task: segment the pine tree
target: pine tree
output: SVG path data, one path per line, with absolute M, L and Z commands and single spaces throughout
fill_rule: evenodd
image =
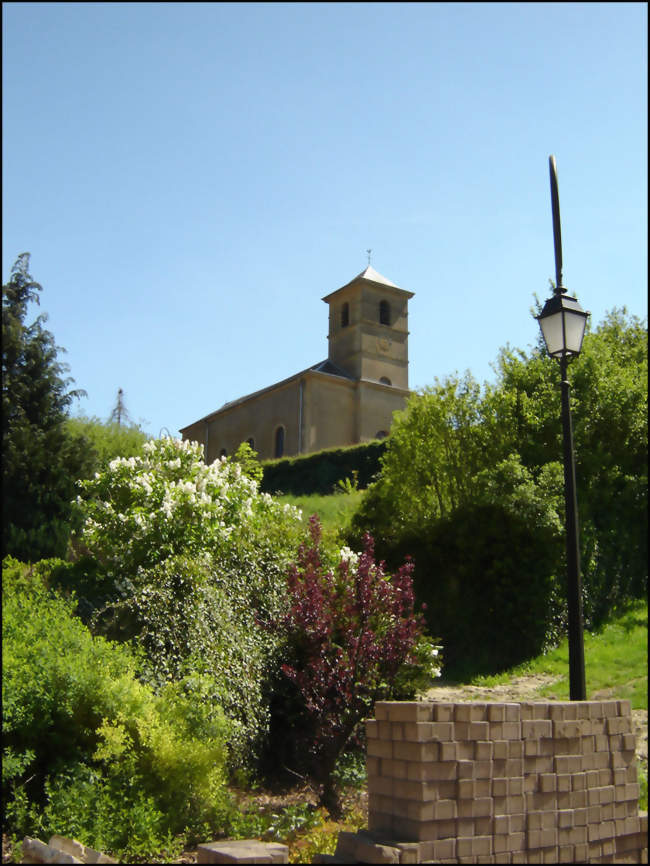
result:
M 30 325 L 25 323 L 30 302 L 40 303 L 41 285 L 33 280 L 29 272 L 29 252 L 19 255 L 12 269 L 10 281 L 2 287 L 2 425 L 3 471 L 2 503 L 3 509 L 2 556 L 10 554 L 24 561 L 35 561 L 41 558 L 65 554 L 71 519 L 71 502 L 75 494 L 74 481 L 83 474 L 86 459 L 83 439 L 69 435 L 64 425 L 68 408 L 75 398 L 86 395 L 82 390 L 68 390 L 73 379 L 62 376 L 70 368 L 57 360 L 58 353 L 65 351 L 56 345 L 52 334 L 43 327 L 48 316 L 41 314 Z

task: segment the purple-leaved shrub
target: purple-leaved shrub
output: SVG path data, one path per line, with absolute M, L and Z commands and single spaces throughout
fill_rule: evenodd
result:
M 282 671 L 298 691 L 302 718 L 290 735 L 298 737 L 309 775 L 322 786 L 321 802 L 336 816 L 340 808 L 332 774 L 338 758 L 360 721 L 371 712 L 374 701 L 392 696 L 400 671 L 407 665 L 425 667 L 430 677 L 439 675 L 438 648 L 425 637 L 423 614 L 415 612 L 412 579 L 413 564 L 408 560 L 393 576 L 384 572 L 383 563 L 375 563 L 373 539 L 366 533 L 362 552 L 358 555 L 345 548 L 335 569 L 329 569 L 323 560 L 320 524 L 315 516 L 310 519 L 310 544 L 301 544 L 296 565 L 292 566 L 288 579 L 290 607 L 279 623 L 288 640 L 291 660 L 282 666 Z

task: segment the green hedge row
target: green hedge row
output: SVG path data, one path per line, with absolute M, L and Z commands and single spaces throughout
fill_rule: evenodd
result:
M 325 450 L 302 456 L 267 461 L 262 464 L 264 472 L 261 488 L 263 492 L 298 495 L 331 493 L 339 480 L 349 479 L 356 482 L 361 490 L 366 488 L 380 468 L 380 458 L 386 447 L 386 440 L 373 440 L 359 445 Z

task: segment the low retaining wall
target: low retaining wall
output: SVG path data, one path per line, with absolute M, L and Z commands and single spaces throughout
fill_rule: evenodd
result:
M 647 815 L 639 816 L 635 742 L 629 701 L 585 702 L 457 703 L 419 702 L 377 702 L 374 719 L 366 721 L 369 806 L 368 832 L 381 848 L 394 847 L 393 862 L 488 863 L 647 862 Z M 341 840 L 350 855 L 352 839 Z M 368 833 L 358 836 L 367 849 Z M 368 858 L 364 862 L 388 862 Z

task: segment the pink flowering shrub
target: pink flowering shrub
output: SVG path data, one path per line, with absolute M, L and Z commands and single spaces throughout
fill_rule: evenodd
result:
M 401 671 L 409 664 L 427 672 L 430 677 L 439 675 L 439 662 L 432 663 L 439 650 L 425 638 L 423 615 L 415 613 L 412 579 L 413 565 L 409 560 L 392 576 L 384 572 L 382 563 L 375 563 L 372 537 L 366 533 L 363 552 L 357 555 L 344 548 L 335 570 L 329 570 L 324 563 L 321 545 L 321 528 L 315 515 L 310 521 L 311 545 L 301 544 L 297 563 L 291 569 L 288 579 L 290 607 L 278 626 L 286 633 L 291 650 L 291 662 L 282 665 L 282 671 L 298 692 L 301 720 L 287 736 L 298 737 L 310 776 L 323 786 L 322 801 L 334 814 L 339 810 L 332 775 L 337 759 L 360 721 L 371 713 L 374 701 L 392 696 Z

